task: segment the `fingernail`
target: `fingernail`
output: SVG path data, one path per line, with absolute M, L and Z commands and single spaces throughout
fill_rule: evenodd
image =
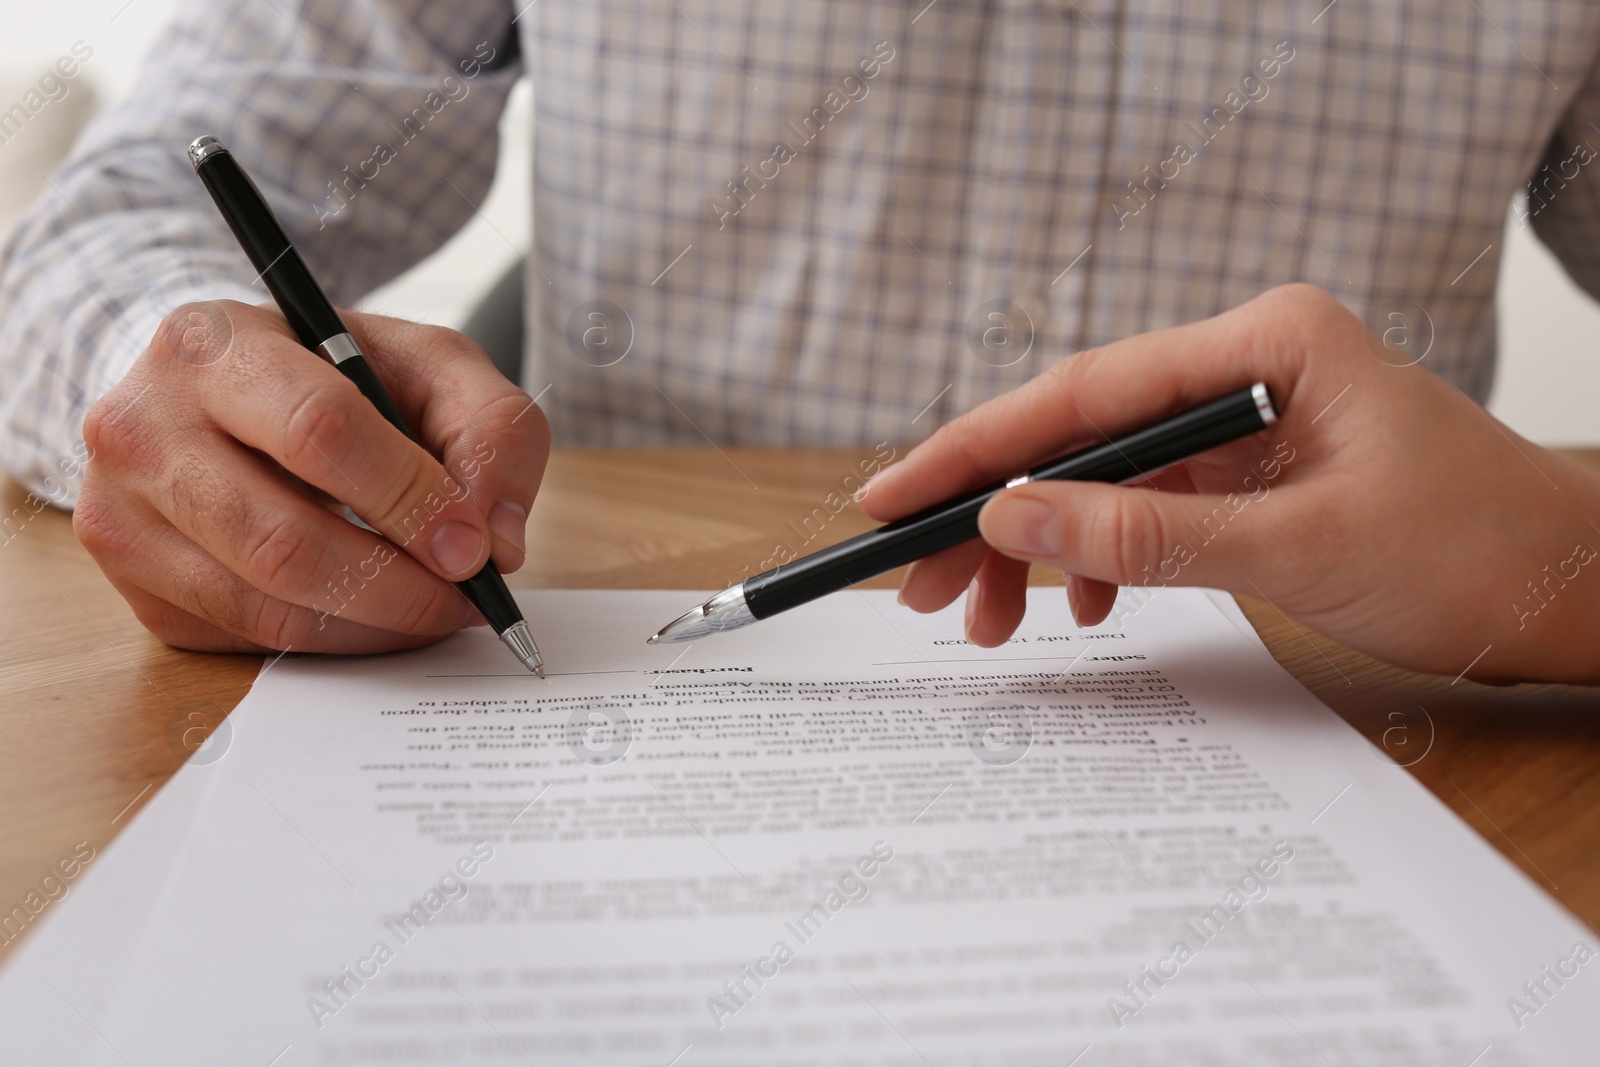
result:
M 908 606 L 905 597 L 904 589 L 903 587 L 897 591 L 897 603 L 902 606 Z
M 1079 584 L 1070 574 L 1066 579 L 1066 592 L 1071 616 L 1076 626 L 1082 629 L 1083 625 L 1081 617 Z
M 855 503 L 860 504 L 866 497 L 871 487 L 871 480 L 852 494 L 852 498 Z
M 989 504 L 983 536 L 996 548 L 1016 555 L 1052 558 L 1059 555 L 1061 546 L 1061 530 L 1056 509 L 1032 497 L 1003 494 Z
M 527 509 L 514 501 L 500 501 L 489 513 L 488 522 L 491 529 L 495 534 L 516 546 L 519 551 L 525 550 L 525 540 Z
M 968 587 L 965 607 L 964 626 L 964 633 L 968 641 L 972 641 L 972 631 L 978 616 L 981 600 L 981 585 L 975 577 Z
M 473 526 L 459 521 L 450 521 L 440 527 L 431 540 L 430 548 L 435 564 L 448 576 L 468 576 L 481 560 L 486 548 L 484 536 Z

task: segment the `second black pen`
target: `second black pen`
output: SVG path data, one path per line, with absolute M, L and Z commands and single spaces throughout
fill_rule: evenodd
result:
M 1051 461 L 1007 481 L 994 483 L 757 575 L 722 592 L 672 622 L 648 640 L 652 643 L 690 641 L 712 633 L 737 629 L 978 537 L 978 515 L 987 501 L 1006 488 L 1037 480 L 1074 480 L 1116 484 L 1137 478 L 1274 425 L 1279 417 L 1271 394 L 1265 383 L 1257 383 L 1147 427 Z

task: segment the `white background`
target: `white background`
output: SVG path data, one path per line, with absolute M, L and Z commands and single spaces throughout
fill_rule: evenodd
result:
M 1600 397 L 1600 306 L 1575 287 L 1529 230 L 1519 230 L 1509 218 L 1503 244 L 1505 266 L 1499 289 L 1501 363 L 1490 409 L 1520 433 L 1542 444 L 1600 444 L 1600 418 L 1594 413 Z M 531 95 L 525 82 L 514 94 L 502 125 L 506 130 L 496 182 L 482 212 L 442 250 L 363 302 L 365 308 L 458 327 L 483 291 L 520 256 L 512 244 L 527 245 L 530 223 L 530 151 Z M 127 91 L 142 53 L 155 43 L 176 0 L 79 0 L 9 10 L 0 40 L 0 111 L 12 105 L 74 41 L 84 40 L 94 48 L 94 56 L 74 83 L 75 94 L 87 83 L 101 103 Z M 0 151 L 0 231 L 10 225 L 10 212 L 38 188 L 57 141 L 68 136 L 77 113 L 72 106 L 50 105 Z

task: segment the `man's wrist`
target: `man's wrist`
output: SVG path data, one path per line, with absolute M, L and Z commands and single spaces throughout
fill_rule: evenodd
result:
M 1504 613 L 1508 656 L 1500 661 L 1525 680 L 1600 685 L 1600 471 L 1564 456 L 1548 452 L 1539 459 L 1551 461 L 1562 504 L 1548 521 L 1553 547 L 1547 558 L 1524 561 L 1510 603 L 1494 610 Z

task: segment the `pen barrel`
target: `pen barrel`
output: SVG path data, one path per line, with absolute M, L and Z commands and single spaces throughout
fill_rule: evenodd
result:
M 264 197 L 229 152 L 221 152 L 206 158 L 196 168 L 197 174 L 296 335 L 306 347 L 315 351 L 321 343 L 345 331 L 344 325 L 323 294 Z
M 763 619 L 978 537 L 978 514 L 987 501 L 1007 487 L 1007 482 L 996 482 L 951 501 L 944 502 L 746 580 L 742 585 L 747 607 L 756 619 Z M 1041 464 L 1026 475 L 1029 481 L 1058 480 L 1116 484 L 1138 478 L 1266 428 L 1276 417 L 1270 395 L 1263 386 L 1251 386 L 1177 415 L 1158 424 Z
M 483 568 L 470 578 L 454 583 L 457 587 L 480 612 L 497 635 L 503 633 L 514 624 L 523 620 L 523 616 L 496 565 L 491 560 L 485 562 Z
M 356 355 L 342 360 L 335 365 L 340 372 L 356 385 L 363 395 L 381 415 L 388 422 L 415 443 L 422 444 L 401 414 L 397 406 L 363 355 Z
M 742 584 L 746 605 L 755 618 L 764 619 L 977 537 L 977 516 L 983 505 L 1001 486 L 995 485 L 953 503 L 942 504 L 938 513 L 919 513 L 849 539 L 745 580 Z
M 514 624 L 523 618 L 502 576 L 492 561 L 486 561 L 484 567 L 473 577 L 454 583 L 485 618 L 498 635 Z M 413 441 L 420 443 L 365 358 L 358 355 L 343 360 L 336 364 L 338 370 L 354 383 L 386 420 Z

